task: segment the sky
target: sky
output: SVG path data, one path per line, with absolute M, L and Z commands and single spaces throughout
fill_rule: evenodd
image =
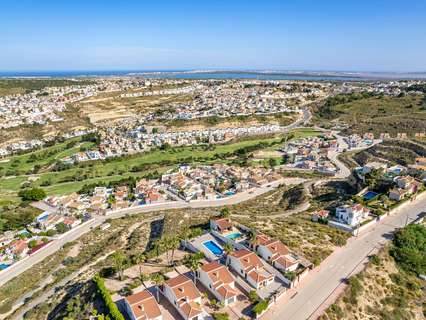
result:
M 274 1 L 236 0 L 194 1 L 180 0 L 172 1 L 88 0 L 56 1 L 36 0 L 3 1 L 0 8 L 0 71 L 127 70 L 214 69 L 253 69 L 422 72 L 426 71 L 426 0 L 338 0 L 288 0 Z

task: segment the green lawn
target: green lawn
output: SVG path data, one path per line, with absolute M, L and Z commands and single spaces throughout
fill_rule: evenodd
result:
M 28 171 L 33 169 L 35 165 L 44 166 L 55 161 L 72 155 L 78 152 L 81 147 L 90 148 L 94 146 L 94 144 L 90 142 L 79 143 L 75 146 L 71 148 L 66 148 L 67 144 L 71 142 L 75 142 L 80 141 L 81 138 L 72 138 L 65 142 L 56 144 L 53 146 L 40 149 L 26 154 L 13 156 L 5 159 L 5 161 L 0 163 L 0 172 L 6 173 L 9 170 L 18 170 L 22 174 Z M 29 160 L 32 155 L 37 156 L 41 158 L 31 162 Z
M 279 142 L 283 136 L 268 137 L 254 137 L 250 139 L 213 146 L 206 150 L 205 146 L 195 146 L 172 148 L 168 150 L 155 150 L 148 153 L 143 153 L 132 156 L 113 159 L 108 161 L 88 162 L 64 171 L 54 172 L 50 171 L 37 174 L 38 179 L 31 184 L 34 186 L 42 186 L 50 194 L 65 194 L 79 190 L 85 184 L 94 183 L 99 181 L 103 181 L 107 182 L 117 180 L 129 176 L 141 176 L 155 170 L 163 172 L 172 166 L 183 162 L 200 163 L 210 163 L 227 162 L 224 160 L 216 158 L 217 155 L 223 155 L 230 154 L 241 148 L 254 146 L 261 142 L 268 143 Z M 62 158 L 78 151 L 79 147 L 60 151 L 48 158 L 32 163 L 25 163 L 31 154 L 13 157 L 9 163 L 3 163 L 3 166 L 11 166 L 14 160 L 19 158 L 19 164 L 16 168 L 21 170 L 21 164 L 24 169 L 28 170 L 36 163 L 42 165 L 49 163 L 50 161 Z M 0 179 L 0 193 L 8 192 L 17 193 L 20 189 L 22 183 L 26 181 L 28 177 L 23 175 L 14 177 L 4 177 Z M 318 135 L 317 131 L 310 129 L 298 129 L 291 132 L 297 137 L 302 137 L 312 135 Z M 53 150 L 63 147 L 65 143 L 38 151 L 35 151 L 36 154 L 48 150 Z M 141 165 L 147 165 L 151 167 L 142 170 L 133 172 L 131 168 Z M 85 143 L 84 146 L 90 146 L 90 144 Z

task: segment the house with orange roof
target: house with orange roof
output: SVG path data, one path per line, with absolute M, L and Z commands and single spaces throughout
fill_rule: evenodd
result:
M 169 301 L 177 310 L 182 317 L 186 320 L 201 320 L 208 319 L 209 315 L 204 310 L 201 305 L 201 295 L 199 291 L 193 282 L 189 278 L 184 275 L 180 275 L 176 277 L 171 279 L 170 279 L 164 283 L 162 287 L 162 291 L 164 295 Z
M 253 252 L 246 249 L 241 249 L 243 250 L 234 251 L 227 256 L 227 263 L 230 267 L 250 284 L 253 288 L 259 289 L 267 286 L 274 281 L 274 275 L 267 271 L 264 267 L 262 260 Z
M 127 186 L 121 186 L 117 187 L 114 193 L 116 200 L 124 200 L 127 196 L 129 191 Z
M 299 264 L 299 258 L 294 254 L 279 240 L 272 239 L 266 235 L 263 234 L 256 236 L 256 237 L 252 244 L 253 250 L 255 250 L 264 260 L 268 262 L 274 267 L 279 270 L 286 272 L 290 271 L 294 271 L 298 268 Z
M 18 239 L 11 242 L 8 248 L 8 253 L 12 254 L 15 258 L 20 259 L 26 256 L 29 250 L 28 246 L 25 240 L 19 239 Z
M 233 224 L 230 218 L 219 218 L 217 219 L 211 219 L 210 222 L 210 228 L 215 231 L 222 233 L 225 233 L 233 230 Z
M 351 226 L 355 226 L 359 224 L 369 216 L 370 212 L 370 210 L 360 204 L 356 204 L 354 205 L 347 205 L 341 206 L 336 208 L 336 212 L 335 214 L 336 218 L 342 222 Z
M 233 277 L 227 267 L 223 265 L 216 261 L 211 262 L 203 265 L 196 273 L 197 279 L 221 302 L 226 306 L 233 303 L 237 300 L 238 293 L 235 288 L 235 281 Z
M 394 188 L 389 191 L 389 199 L 397 201 L 400 201 L 410 194 L 410 190 L 408 189 L 396 188 Z
M 125 297 L 124 301 L 125 309 L 128 315 L 131 320 L 162 320 L 163 318 L 161 311 L 157 302 L 150 292 L 148 290 L 144 290 L 135 294 Z
M 400 188 L 404 189 L 408 189 L 415 180 L 412 176 L 406 175 L 408 176 L 399 176 L 394 179 L 394 181 L 398 186 Z
M 317 222 L 321 220 L 323 220 L 328 219 L 330 211 L 326 210 L 319 210 L 312 213 L 312 221 Z

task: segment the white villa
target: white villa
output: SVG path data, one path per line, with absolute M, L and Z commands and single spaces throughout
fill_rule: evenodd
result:
M 163 318 L 161 311 L 157 302 L 150 292 L 145 290 L 138 293 L 125 297 L 125 308 L 128 315 L 131 320 L 162 320 Z
M 342 222 L 351 226 L 355 226 L 359 224 L 365 219 L 367 218 L 370 213 L 368 209 L 364 207 L 360 204 L 356 204 L 351 206 L 347 205 L 341 206 L 337 208 L 336 209 L 336 217 Z
M 264 265 L 260 258 L 253 252 L 246 249 L 241 250 L 232 252 L 227 257 L 227 264 L 236 272 L 248 282 L 253 288 L 259 289 L 267 286 L 274 281 L 274 275 L 268 272 L 264 267 Z
M 204 286 L 221 302 L 226 306 L 233 303 L 237 300 L 238 293 L 235 289 L 235 281 L 227 267 L 223 265 L 216 261 L 214 261 L 203 265 L 197 272 L 197 277 Z
M 252 245 L 253 249 L 266 261 L 270 263 L 275 268 L 282 271 L 294 271 L 298 268 L 299 264 L 299 258 L 295 254 L 291 253 L 289 249 L 279 240 L 272 239 L 266 235 L 262 234 L 257 236 Z
M 201 295 L 199 291 L 194 284 L 189 278 L 184 275 L 180 275 L 176 277 L 168 280 L 163 286 L 163 294 L 169 301 L 177 310 L 182 317 L 186 320 L 203 320 L 208 318 L 208 314 L 204 311 L 201 305 Z

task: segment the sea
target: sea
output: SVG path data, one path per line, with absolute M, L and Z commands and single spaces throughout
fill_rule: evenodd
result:
M 251 71 L 209 70 L 130 70 L 110 71 L 106 70 L 100 71 L 92 71 L 23 71 L 15 72 L 11 71 L 5 72 L 0 71 L 0 78 L 72 78 L 95 77 L 121 77 L 125 76 L 130 77 L 155 78 L 162 79 L 247 79 L 270 80 L 300 80 L 323 81 L 364 81 L 387 80 L 410 79 L 426 79 L 426 72 L 410 73 L 392 73 L 370 72 L 351 72 L 329 71 Z

